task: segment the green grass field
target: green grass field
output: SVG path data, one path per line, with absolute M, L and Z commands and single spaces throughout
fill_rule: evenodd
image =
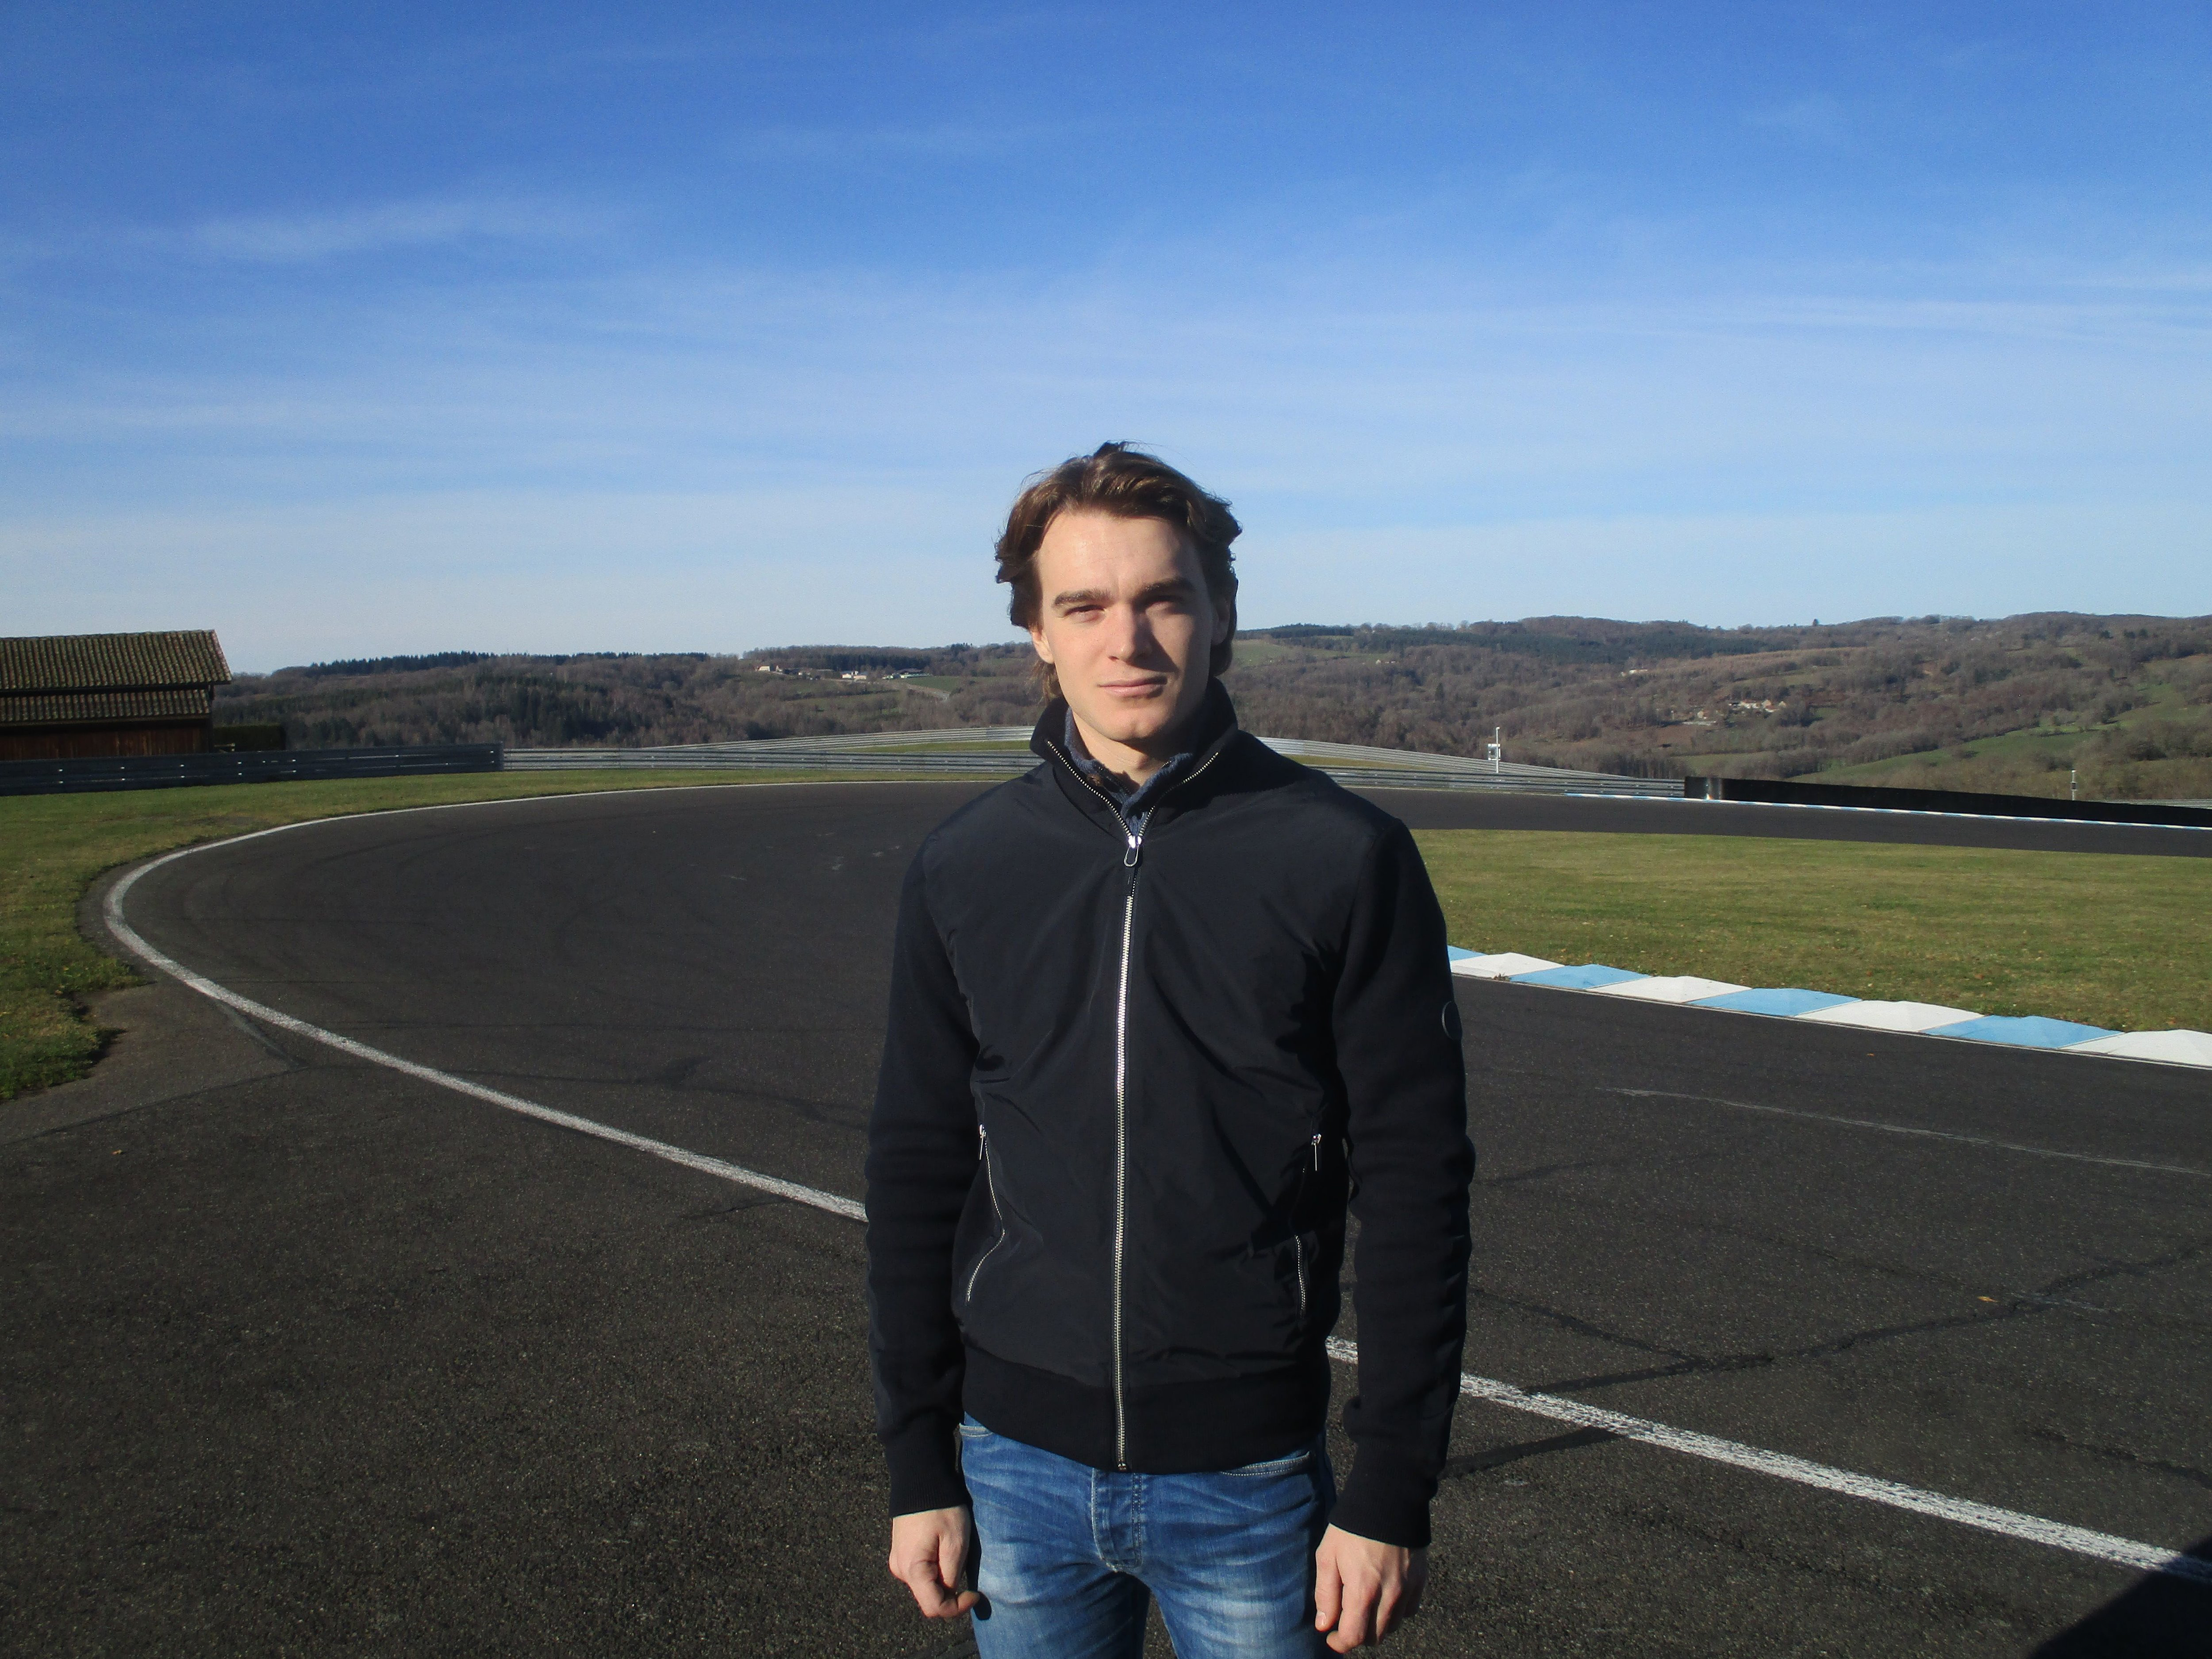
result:
M 0 799 L 0 1099 L 83 1075 L 100 1050 L 105 1037 L 85 1016 L 81 1000 L 88 994 L 138 982 L 131 967 L 95 950 L 77 931 L 76 908 L 87 888 L 103 871 L 175 848 L 318 817 L 455 802 L 719 783 L 758 783 L 830 775 L 820 773 L 669 771 L 500 773 L 437 777 L 270 783 Z
M 1571 964 L 1594 961 L 1654 975 L 1690 974 L 1753 986 L 1796 986 L 1865 998 L 1928 1001 L 1993 1014 L 2039 1014 L 2122 1030 L 2212 1029 L 2212 859 L 1966 849 L 1741 837 L 1473 831 L 1422 831 L 1417 836 L 1445 908 L 1453 944 L 1485 951 L 1516 951 Z

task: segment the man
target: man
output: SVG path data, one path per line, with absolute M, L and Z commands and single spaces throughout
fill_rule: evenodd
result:
M 1410 836 L 1396 820 L 1240 732 L 1222 686 L 1236 621 L 1228 507 L 1155 458 L 1112 443 L 1036 477 L 1016 501 L 996 551 L 1015 620 L 1030 632 L 1048 701 L 1032 743 L 1043 763 L 959 811 L 924 842 L 905 880 L 867 1169 L 872 1358 L 894 1512 L 890 1568 L 932 1618 L 973 1612 L 983 1659 L 1138 1656 L 1152 1596 L 1183 1659 L 1344 1652 L 1377 1639 L 1415 1609 L 1459 1374 L 1473 1153 L 1464 1133 L 1464 1073 L 1440 911 Z M 1357 1455 L 1340 1499 L 1323 1444 L 1347 1206 L 1358 1218 L 1358 1388 L 1344 1416 Z

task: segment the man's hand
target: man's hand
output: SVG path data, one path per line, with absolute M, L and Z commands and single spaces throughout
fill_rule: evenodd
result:
M 947 1508 L 895 1516 L 888 1565 L 890 1574 L 909 1588 L 923 1615 L 932 1619 L 953 1618 L 967 1613 L 981 1599 L 975 1590 L 960 1588 L 969 1561 L 973 1536 L 972 1517 L 967 1508 Z
M 1340 1654 L 1382 1641 L 1386 1635 L 1417 1611 L 1427 1577 L 1426 1551 L 1386 1545 L 1330 1527 L 1316 1550 L 1316 1629 L 1327 1634 L 1328 1648 Z

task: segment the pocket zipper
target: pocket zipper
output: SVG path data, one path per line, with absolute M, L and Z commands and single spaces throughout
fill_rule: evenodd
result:
M 972 1305 L 975 1285 L 982 1267 L 1006 1239 L 1008 1230 L 996 1197 L 994 1176 L 988 1149 L 988 1132 L 982 1125 L 978 1124 L 979 1158 L 984 1164 L 988 1193 L 994 1218 L 1000 1221 L 1000 1234 L 975 1263 L 968 1283 L 965 1299 Z
M 1293 1240 L 1296 1255 L 1297 1301 L 1299 1316 L 1302 1324 L 1307 1315 L 1308 1310 L 1307 1268 L 1303 1233 L 1294 1233 Z M 1312 1170 L 1316 1173 L 1320 1170 L 1322 1135 L 1317 1132 L 1310 1136 Z

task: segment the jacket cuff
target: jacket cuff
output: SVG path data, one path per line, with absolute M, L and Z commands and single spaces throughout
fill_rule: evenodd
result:
M 969 1506 L 970 1499 L 955 1455 L 957 1427 L 950 1419 L 926 1416 L 908 1425 L 895 1437 L 884 1439 L 883 1448 L 889 1468 L 890 1511 L 893 1516 L 940 1509 Z
M 1431 1541 L 1430 1504 L 1436 1482 L 1424 1462 L 1394 1454 L 1389 1446 L 1370 1445 L 1357 1449 L 1353 1468 L 1328 1522 L 1344 1532 L 1384 1544 L 1407 1548 L 1425 1548 Z

